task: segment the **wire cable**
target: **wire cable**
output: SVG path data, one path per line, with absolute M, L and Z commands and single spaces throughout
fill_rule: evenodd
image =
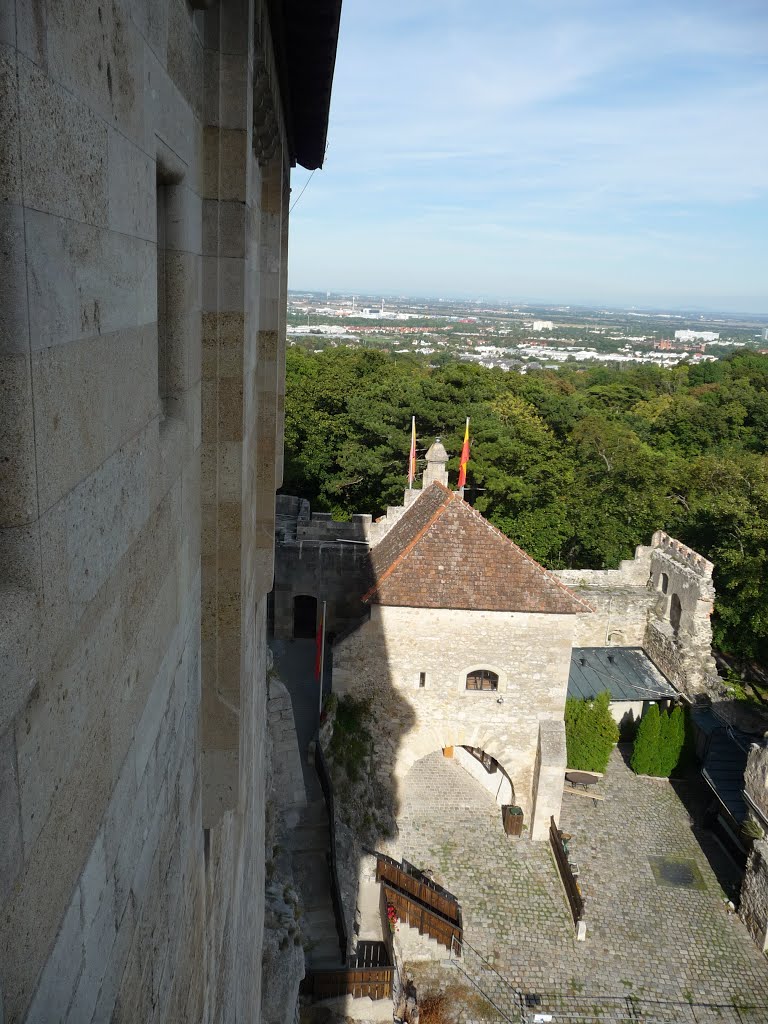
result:
M 289 209 L 289 214 L 293 211 L 295 207 L 303 195 L 305 191 L 312 179 L 317 168 L 315 168 L 311 173 L 304 186 L 298 196 Z

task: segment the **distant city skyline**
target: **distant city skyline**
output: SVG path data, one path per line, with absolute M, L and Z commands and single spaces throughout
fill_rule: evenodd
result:
M 768 122 L 768 11 L 762 0 L 650 0 L 643 6 L 606 0 L 489 0 L 482 6 L 463 0 L 399 0 L 376 6 L 345 0 L 325 166 L 312 177 L 300 168 L 293 173 L 290 288 L 471 298 L 479 295 L 535 304 L 575 304 L 767 314 L 768 142 L 761 126 Z

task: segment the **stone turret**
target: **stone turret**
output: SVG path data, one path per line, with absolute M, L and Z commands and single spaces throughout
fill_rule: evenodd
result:
M 433 482 L 438 482 L 447 487 L 448 483 L 447 463 L 449 457 L 440 439 L 438 437 L 427 452 L 426 457 L 427 465 L 423 475 L 422 489 L 426 490 Z

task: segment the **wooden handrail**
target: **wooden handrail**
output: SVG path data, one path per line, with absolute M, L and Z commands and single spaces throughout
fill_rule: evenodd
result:
M 584 909 L 584 901 L 580 892 L 564 849 L 562 839 L 553 816 L 550 820 L 550 843 L 569 904 L 574 921 L 576 925 L 583 919 Z
M 315 766 L 324 796 L 329 820 L 329 835 L 330 843 L 329 860 L 330 890 L 342 964 L 346 962 L 348 943 L 348 939 L 341 895 L 341 888 L 339 883 L 336 850 L 336 838 L 333 790 L 327 766 L 318 736 L 315 743 Z

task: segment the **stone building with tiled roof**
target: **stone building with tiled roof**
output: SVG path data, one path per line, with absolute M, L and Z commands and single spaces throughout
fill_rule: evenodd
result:
M 380 726 L 376 741 L 382 784 L 402 779 L 415 761 L 438 748 L 448 748 L 502 802 L 522 805 L 533 837 L 543 837 L 549 814 L 558 815 L 565 757 L 562 721 L 574 651 L 626 648 L 650 678 L 668 680 L 665 690 L 691 695 L 716 686 L 709 620 L 714 595 L 711 564 L 661 531 L 613 570 L 546 570 L 447 486 L 447 451 L 438 440 L 427 453 L 422 488 L 405 491 L 404 502 L 375 522 L 365 514 L 341 524 L 290 496 L 278 497 L 278 529 L 272 613 L 274 633 L 278 638 L 314 637 L 323 601 L 327 603 L 326 631 L 333 644 L 333 691 L 372 698 Z M 610 691 L 620 679 L 622 660 L 605 655 L 601 677 Z M 659 685 L 641 688 L 631 708 L 637 717 L 658 694 Z M 475 756 L 495 769 L 487 776 Z
M 371 585 L 362 597 L 371 615 L 335 644 L 333 654 L 333 691 L 372 699 L 379 730 L 378 771 L 399 783 L 417 760 L 435 750 L 480 749 L 497 767 L 499 783 L 522 809 L 533 839 L 546 837 L 550 815 L 559 816 L 565 758 L 564 712 L 575 616 L 590 612 L 590 607 L 486 520 L 457 493 L 448 490 L 444 465 L 436 480 L 415 495 L 370 551 Z
M 371 560 L 375 583 L 363 597 L 363 601 L 384 605 L 514 612 L 581 613 L 591 609 L 463 499 L 458 492 L 450 491 L 443 483 L 433 482 L 410 506 L 395 527 L 372 549 Z

